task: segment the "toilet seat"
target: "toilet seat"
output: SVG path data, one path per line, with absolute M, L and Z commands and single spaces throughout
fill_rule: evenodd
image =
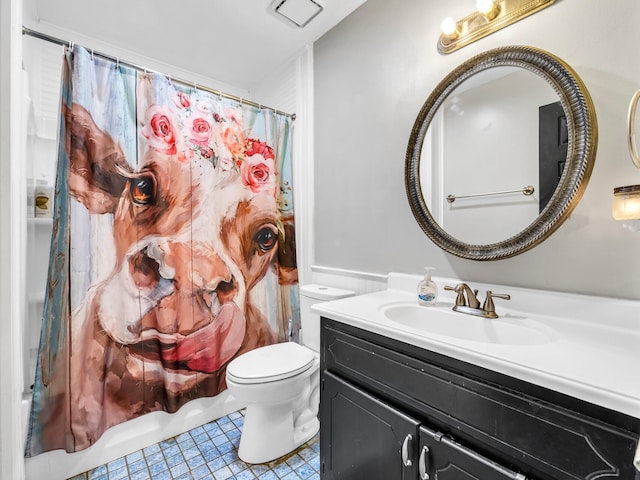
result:
M 241 384 L 257 384 L 277 381 L 295 376 L 309 369 L 314 363 L 315 355 L 310 349 L 293 342 L 285 342 L 258 348 L 245 353 L 235 359 L 228 365 L 226 373 L 228 378 L 232 381 Z

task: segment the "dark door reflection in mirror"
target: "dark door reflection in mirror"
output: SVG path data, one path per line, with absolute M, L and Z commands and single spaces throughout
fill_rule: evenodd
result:
M 559 101 L 539 107 L 539 137 L 538 156 L 539 178 L 539 213 L 547 205 L 556 189 L 565 167 L 568 144 L 568 133 L 566 116 Z
M 550 53 L 531 47 L 514 46 L 498 48 L 478 55 L 465 62 L 444 78 L 429 96 L 419 113 L 411 133 L 405 163 L 405 181 L 409 202 L 416 219 L 427 236 L 447 252 L 472 260 L 496 260 L 522 253 L 548 237 L 568 216 L 582 196 L 593 167 L 597 143 L 597 123 L 594 107 L 586 87 L 570 66 Z

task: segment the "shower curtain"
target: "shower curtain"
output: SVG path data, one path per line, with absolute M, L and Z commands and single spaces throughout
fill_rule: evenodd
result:
M 143 72 L 93 56 L 80 46 L 65 51 L 53 231 L 39 353 L 26 448 L 26 457 L 59 448 L 73 453 L 94 444 L 107 428 L 152 411 L 174 412 L 191 399 L 216 395 L 225 389 L 225 367 L 235 356 L 252 349 L 288 339 L 300 329 L 292 193 L 290 119 L 269 109 L 255 108 L 199 89 L 177 85 L 161 75 Z

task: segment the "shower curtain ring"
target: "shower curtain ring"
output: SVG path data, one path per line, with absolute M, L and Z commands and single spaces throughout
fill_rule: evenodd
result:
M 120 61 L 119 57 L 116 57 L 116 68 L 119 69 L 120 67 Z
M 91 52 L 91 60 L 94 61 L 95 61 L 94 53 L 94 49 L 92 47 Z

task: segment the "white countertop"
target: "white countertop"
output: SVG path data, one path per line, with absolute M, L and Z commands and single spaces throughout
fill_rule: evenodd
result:
M 496 309 L 502 322 L 517 322 L 542 332 L 549 340 L 545 342 L 522 345 L 481 342 L 450 336 L 433 334 L 424 330 L 401 325 L 387 318 L 383 311 L 391 304 L 417 304 L 416 288 L 421 276 L 390 273 L 387 290 L 314 305 L 311 310 L 329 318 L 526 381 L 635 417 L 640 419 L 640 302 L 636 301 L 568 294 L 468 282 L 471 287 L 480 289 L 478 297 L 482 302 L 485 290 L 512 295 L 510 301 L 495 299 Z M 456 295 L 452 292 L 444 291 L 444 285 L 455 285 L 459 280 L 433 277 L 439 288 L 438 310 L 449 309 Z M 428 316 L 430 307 L 422 307 Z M 457 312 L 453 314 L 477 318 Z

